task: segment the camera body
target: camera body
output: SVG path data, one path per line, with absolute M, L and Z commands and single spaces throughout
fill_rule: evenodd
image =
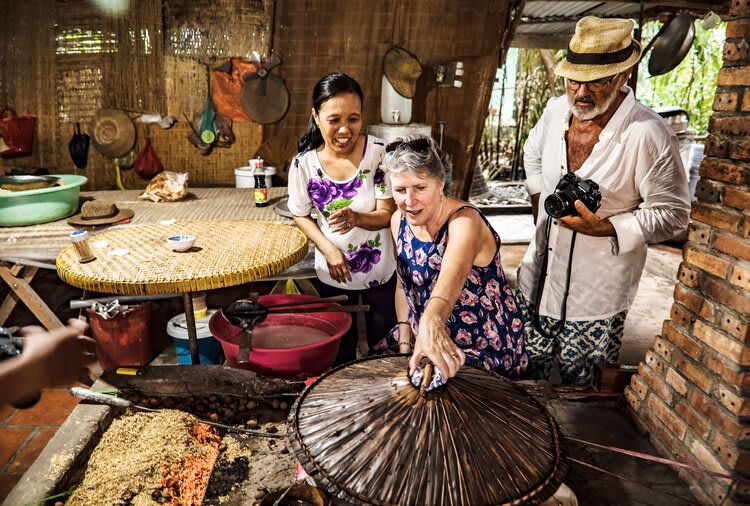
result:
M 11 330 L 0 326 L 0 361 L 12 358 L 20 355 L 23 349 L 23 342 L 18 338 L 13 336 Z M 14 400 L 9 404 L 18 409 L 24 409 L 32 406 L 36 404 L 40 398 L 42 392 L 38 392 L 24 398 Z
M 0 361 L 9 358 L 17 356 L 21 353 L 23 346 L 21 340 L 13 336 L 11 330 L 0 326 Z
M 566 216 L 578 214 L 573 203 L 577 200 L 582 201 L 587 208 L 593 213 L 601 206 L 601 194 L 597 183 L 593 182 L 591 179 L 583 180 L 573 173 L 569 172 L 561 178 L 556 187 L 556 192 L 548 196 L 545 200 L 544 207 L 548 215 L 554 218 L 560 218 Z

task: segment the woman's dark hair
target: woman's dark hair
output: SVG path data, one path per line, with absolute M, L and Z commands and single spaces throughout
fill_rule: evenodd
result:
M 363 101 L 363 93 L 359 84 L 352 78 L 348 74 L 338 72 L 329 74 L 320 79 L 314 87 L 312 96 L 314 112 L 317 114 L 324 103 L 338 94 L 355 93 L 359 96 L 361 104 Z M 298 141 L 297 148 L 300 153 L 311 149 L 315 149 L 323 144 L 324 140 L 312 114 L 309 120 L 308 128 Z

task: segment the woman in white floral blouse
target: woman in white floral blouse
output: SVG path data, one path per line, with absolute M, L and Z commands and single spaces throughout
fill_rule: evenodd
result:
M 363 94 L 358 83 L 345 73 L 334 73 L 325 76 L 314 86 L 312 113 L 308 129 L 298 141 L 298 154 L 293 161 L 289 176 L 289 208 L 297 225 L 316 245 L 315 266 L 319 281 L 318 288 L 321 296 L 347 295 L 349 303 L 356 304 L 360 295 L 363 303 L 371 306 L 365 316 L 368 345 L 372 346 L 384 337 L 396 322 L 394 296 L 396 284 L 393 246 L 388 227 L 395 206 L 388 179 L 380 167 L 385 152 L 384 141 L 371 136 L 361 135 Z M 357 328 L 354 322 L 340 344 L 336 365 L 356 358 Z M 318 213 L 315 219 L 311 216 L 313 209 Z

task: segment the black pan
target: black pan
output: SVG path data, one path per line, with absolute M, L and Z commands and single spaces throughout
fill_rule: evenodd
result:
M 672 19 L 666 27 L 657 35 L 657 39 L 653 46 L 649 60 L 648 68 L 650 75 L 654 76 L 664 74 L 674 69 L 685 57 L 690 49 L 695 35 L 694 18 L 688 13 L 684 13 Z

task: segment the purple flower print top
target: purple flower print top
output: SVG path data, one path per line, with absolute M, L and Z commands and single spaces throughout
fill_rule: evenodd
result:
M 316 273 L 321 281 L 334 286 L 350 289 L 365 289 L 372 288 L 388 281 L 395 270 L 393 247 L 389 229 L 385 228 L 377 231 L 370 231 L 357 227 L 344 234 L 332 233 L 326 221 L 333 211 L 348 207 L 357 212 L 370 212 L 376 210 L 377 200 L 392 198 L 390 181 L 380 166 L 385 153 L 384 140 L 367 135 L 363 156 L 357 171 L 352 177 L 344 181 L 335 180 L 329 177 L 314 150 L 298 154 L 294 159 L 290 168 L 288 190 L 289 195 L 288 206 L 291 213 L 296 216 L 309 216 L 313 210 L 317 210 L 317 223 L 324 235 L 346 255 L 353 281 L 345 284 L 338 283 L 330 277 L 325 256 L 316 249 L 315 254 Z

